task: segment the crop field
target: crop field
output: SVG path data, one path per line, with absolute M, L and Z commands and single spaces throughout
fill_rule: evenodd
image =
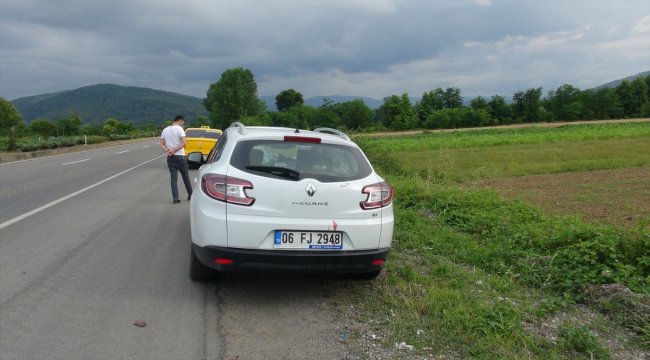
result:
M 623 123 L 597 124 L 442 132 L 386 137 L 355 137 L 378 170 L 396 189 L 396 225 L 393 247 L 385 273 L 366 288 L 350 292 L 363 310 L 351 341 L 380 337 L 384 340 L 386 358 L 423 358 L 646 359 L 650 349 L 650 122 Z

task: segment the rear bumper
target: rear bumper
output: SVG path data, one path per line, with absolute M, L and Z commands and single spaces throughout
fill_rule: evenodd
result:
M 343 251 L 303 251 L 238 249 L 210 246 L 202 247 L 192 244 L 195 253 L 200 262 L 207 266 L 220 271 L 265 272 L 294 272 L 324 274 L 357 274 L 373 272 L 381 269 L 389 252 L 389 248 L 373 250 Z M 217 264 L 214 260 L 219 258 L 232 260 L 233 264 Z M 379 266 L 372 262 L 376 260 L 383 260 Z

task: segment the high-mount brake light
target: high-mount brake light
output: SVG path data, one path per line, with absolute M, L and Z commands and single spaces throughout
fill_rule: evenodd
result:
M 296 142 L 315 143 L 321 143 L 321 138 L 313 137 L 293 136 L 289 135 L 285 135 L 284 137 L 284 141 L 287 142 Z
M 223 202 L 247 206 L 251 206 L 255 202 L 255 198 L 248 197 L 245 190 L 254 188 L 251 182 L 241 179 L 232 177 L 228 177 L 218 174 L 205 174 L 201 180 L 201 187 L 204 193 L 212 198 Z
M 386 182 L 380 182 L 363 187 L 362 193 L 367 194 L 367 197 L 365 201 L 359 202 L 362 209 L 366 210 L 379 208 L 387 206 L 392 203 L 394 196 L 394 189 L 391 185 Z

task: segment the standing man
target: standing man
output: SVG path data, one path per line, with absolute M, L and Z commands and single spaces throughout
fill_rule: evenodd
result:
M 171 187 L 173 199 L 173 204 L 180 203 L 177 182 L 177 172 L 180 171 L 184 184 L 188 194 L 188 200 L 190 200 L 192 193 L 192 189 L 189 176 L 187 160 L 185 154 L 184 147 L 186 143 L 186 136 L 183 127 L 185 120 L 182 115 L 177 115 L 171 125 L 165 128 L 162 132 L 160 142 L 160 147 L 167 155 L 167 163 L 171 178 Z

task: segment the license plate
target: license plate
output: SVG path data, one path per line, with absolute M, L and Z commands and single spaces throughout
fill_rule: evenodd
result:
M 274 244 L 274 248 L 287 249 L 313 249 L 336 250 L 341 250 L 343 247 L 343 232 L 323 231 L 324 232 L 303 231 L 294 231 L 276 230 L 275 233 Z

